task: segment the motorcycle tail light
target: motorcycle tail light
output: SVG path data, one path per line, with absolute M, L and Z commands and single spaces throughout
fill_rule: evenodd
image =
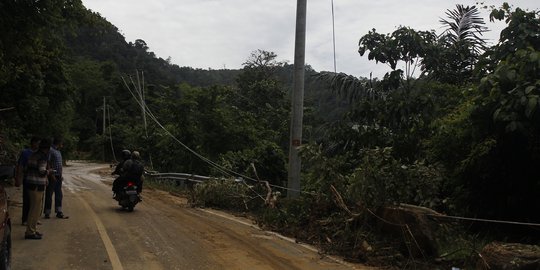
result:
M 128 188 L 129 187 L 134 186 L 134 183 L 130 181 L 130 182 L 127 183 Z

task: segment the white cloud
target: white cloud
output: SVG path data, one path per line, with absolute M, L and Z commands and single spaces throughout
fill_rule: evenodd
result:
M 172 57 L 172 62 L 181 66 L 190 66 L 196 68 L 239 68 L 253 50 L 261 49 L 275 52 L 281 60 L 287 60 L 292 64 L 294 57 L 294 39 L 296 8 L 296 1 L 286 0 L 157 0 L 150 1 L 136 0 L 83 0 L 84 6 L 97 12 L 119 28 L 129 42 L 142 38 L 157 56 L 163 58 Z M 476 1 L 451 2 L 436 0 L 412 0 L 408 1 L 388 0 L 369 1 L 351 0 L 334 0 L 337 70 L 348 74 L 367 77 L 372 70 L 375 76 L 380 76 L 388 69 L 383 65 L 376 65 L 357 53 L 358 40 L 371 29 L 376 28 L 379 33 L 389 33 L 401 25 L 408 26 L 418 30 L 434 30 L 441 32 L 439 18 L 444 17 L 445 10 L 454 8 L 456 4 L 475 5 Z M 333 70 L 331 0 L 308 1 L 308 14 L 306 44 L 306 63 L 311 65 L 315 70 Z M 517 7 L 532 9 L 540 9 L 540 2 L 536 0 L 515 0 L 511 3 Z M 494 31 L 485 36 L 496 41 L 502 26 L 498 24 L 488 24 Z M 486 0 L 484 4 L 499 6 L 504 1 Z M 487 21 L 487 11 L 483 10 L 485 16 Z

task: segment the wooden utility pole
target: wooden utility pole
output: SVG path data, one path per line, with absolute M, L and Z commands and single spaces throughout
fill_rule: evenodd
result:
M 148 135 L 147 126 L 146 109 L 145 97 L 144 86 L 144 73 L 145 72 L 141 71 L 141 78 L 140 78 L 139 79 L 139 74 L 137 70 L 137 75 L 138 87 L 135 88 L 137 89 L 139 94 L 142 113 L 144 126 L 146 143 L 148 143 Z M 150 153 L 148 153 L 149 157 L 150 167 L 153 168 L 153 164 L 152 157 Z M 142 84 L 140 80 L 141 79 L 142 79 Z
M 143 121 L 145 132 L 146 139 L 148 139 L 147 124 L 146 113 L 146 109 L 144 87 L 144 74 L 141 70 L 142 84 L 139 78 L 139 74 L 137 70 L 137 72 L 138 90 L 139 94 L 142 113 Z
M 301 187 L 300 183 L 301 161 L 298 152 L 302 142 L 303 101 L 304 97 L 305 51 L 306 22 L 307 0 L 297 0 L 296 28 L 295 41 L 294 75 L 294 86 L 292 96 L 292 113 L 290 137 L 289 159 L 288 182 L 288 187 L 289 189 L 287 193 L 289 198 L 294 198 L 299 196 Z
M 106 149 L 105 142 L 106 119 L 106 98 L 104 95 L 103 100 L 103 124 L 102 128 L 103 146 L 103 161 L 105 161 L 105 153 Z

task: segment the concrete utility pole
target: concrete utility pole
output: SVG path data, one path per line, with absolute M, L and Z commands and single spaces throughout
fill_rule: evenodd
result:
M 294 198 L 299 196 L 299 192 L 301 187 L 300 183 L 301 161 L 298 153 L 298 149 L 301 145 L 302 141 L 303 101 L 304 97 L 305 51 L 306 21 L 307 0 L 297 0 L 297 11 L 296 24 L 295 47 L 294 70 L 294 87 L 292 95 L 292 108 L 291 131 L 289 155 L 288 188 L 290 189 L 287 194 L 289 198 Z

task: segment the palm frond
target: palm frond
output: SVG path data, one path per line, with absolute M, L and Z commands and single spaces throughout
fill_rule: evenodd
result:
M 357 78 L 351 75 L 348 75 L 344 73 L 324 72 L 321 72 L 317 75 L 317 79 L 325 82 L 329 84 L 333 92 L 341 96 L 349 99 L 350 101 L 367 98 L 371 98 L 372 99 L 382 97 L 382 93 L 380 93 L 374 89 L 371 84 L 367 79 L 363 80 Z
M 447 10 L 445 13 L 448 19 L 440 19 L 440 21 L 446 29 L 441 35 L 445 37 L 447 41 L 454 44 L 460 42 L 465 42 L 471 45 L 473 50 L 484 49 L 486 41 L 482 37 L 483 33 L 488 30 L 482 17 L 480 17 L 480 13 L 476 6 L 465 6 L 457 4 L 455 10 Z

